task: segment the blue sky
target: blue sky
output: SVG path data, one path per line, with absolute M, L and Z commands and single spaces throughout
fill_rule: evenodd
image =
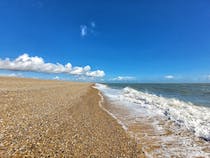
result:
M 57 76 L 62 79 L 79 80 L 117 81 L 148 82 L 208 82 L 210 78 L 210 1 L 206 0 L 178 0 L 174 1 L 162 0 L 158 1 L 154 0 L 134 0 L 126 1 L 118 0 L 114 1 L 90 0 L 76 1 L 66 0 L 0 0 L 0 57 L 4 65 L 0 67 L 0 74 L 9 74 L 29 77 L 46 78 L 53 78 Z M 10 66 L 5 66 L 5 58 L 10 58 L 10 65 L 15 59 L 27 52 L 30 61 L 35 56 L 43 59 L 45 63 L 49 63 L 53 64 L 60 63 L 65 67 L 65 64 L 70 63 L 75 71 L 75 67 L 81 67 L 81 74 L 75 75 L 72 71 L 66 73 L 66 70 L 58 71 L 59 73 L 39 71 L 41 66 L 47 66 L 42 64 L 39 69 L 23 67 L 19 64 L 19 69 Z M 91 70 L 83 71 L 83 67 L 90 64 Z M 97 70 L 105 72 L 98 75 Z M 20 69 L 25 71 L 14 71 Z

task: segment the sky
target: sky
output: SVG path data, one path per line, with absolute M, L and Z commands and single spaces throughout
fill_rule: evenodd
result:
M 0 0 L 0 76 L 14 76 L 53 79 L 110 82 L 210 82 L 210 0 L 178 0 L 174 1 L 164 0 L 116 0 L 114 1 L 102 0 L 8 0 Z

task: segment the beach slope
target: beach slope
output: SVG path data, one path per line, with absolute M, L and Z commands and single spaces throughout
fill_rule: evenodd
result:
M 96 89 L 92 88 L 92 84 L 88 83 L 82 83 L 58 81 L 53 81 L 30 79 L 0 77 L 0 157 L 21 157 L 25 156 L 38 157 L 117 157 L 135 157 L 139 154 L 136 143 L 128 137 L 120 125 L 113 118 L 100 108 L 99 104 L 100 98 Z

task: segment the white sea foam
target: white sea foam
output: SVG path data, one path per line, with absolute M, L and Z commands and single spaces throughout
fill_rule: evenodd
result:
M 128 87 L 121 89 L 122 90 L 109 88 L 108 86 L 101 84 L 96 84 L 96 87 L 100 90 L 107 96 L 111 99 L 116 101 L 135 103 L 135 106 L 127 104 L 130 108 L 134 108 L 138 109 L 136 105 L 142 107 L 148 112 L 152 115 L 153 114 L 162 115 L 160 116 L 166 117 L 171 120 L 193 132 L 197 137 L 199 137 L 203 138 L 207 140 L 210 140 L 210 108 L 199 106 L 197 106 L 189 102 L 180 101 L 180 100 L 174 98 L 172 99 L 159 96 L 153 94 L 145 93 Z
M 102 106 L 103 102 L 104 102 L 104 98 L 99 91 L 98 95 L 102 98 L 101 99 L 99 102 L 99 106 L 106 112 L 116 120 L 117 120 L 118 124 L 120 124 L 124 130 L 127 130 L 127 127 L 114 115 Z M 94 88 L 95 88 L 95 87 L 94 86 Z

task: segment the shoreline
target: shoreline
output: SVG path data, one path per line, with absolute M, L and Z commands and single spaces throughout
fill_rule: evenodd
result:
M 119 125 L 121 125 L 121 127 L 126 131 L 129 129 L 118 119 L 116 119 L 118 118 L 106 109 L 103 107 L 103 103 L 104 105 L 105 103 L 104 99 L 105 101 L 104 97 L 98 89 L 98 95 L 100 96 L 101 100 L 99 101 L 99 105 L 102 109 L 103 110 L 108 114 L 114 119 L 116 120 Z M 106 100 L 106 104 L 109 104 L 107 101 Z
M 98 90 L 98 94 L 101 98 L 100 102 L 99 100 L 99 105 L 102 110 L 103 110 L 115 120 L 121 127 L 129 138 L 135 142 L 136 144 L 137 155 L 135 155 L 139 158 L 145 158 L 146 156 L 146 152 L 142 149 L 145 149 L 141 146 L 143 146 L 143 144 L 138 142 L 140 141 L 134 136 L 136 135 L 134 135 L 129 132 L 129 128 L 125 126 L 123 122 L 118 119 L 115 115 L 105 108 L 106 107 L 107 107 L 111 106 L 111 102 L 109 102 L 107 98 L 104 96 L 103 95 L 101 91 L 97 89 Z M 148 157 L 150 157 L 149 155 Z
M 141 149 L 146 157 L 163 157 L 167 155 L 167 157 L 208 157 L 210 153 L 209 143 L 198 137 L 197 137 L 192 133 L 182 126 L 180 126 L 174 122 L 160 115 L 154 115 L 154 113 L 150 113 L 150 109 L 147 109 L 138 104 L 131 102 L 123 100 L 120 92 L 114 89 L 114 90 L 109 89 L 102 85 L 101 84 L 101 88 L 98 84 L 98 89 L 105 95 L 105 99 L 110 103 L 104 106 L 105 109 L 113 114 L 115 118 L 121 122 L 127 129 L 127 133 L 136 140 L 137 144 L 141 146 Z
M 0 157 L 21 157 L 25 156 L 38 157 L 60 157 L 64 156 L 69 157 L 136 157 L 143 153 L 137 149 L 137 143 L 131 138 L 128 135 L 116 120 L 100 107 L 100 103 L 103 104 L 99 95 L 99 91 L 92 87 L 93 84 L 87 83 L 55 81 L 19 78 L 14 78 L 0 77 L 0 94 L 1 98 L 0 107 L 0 123 L 1 127 L 0 134 Z

